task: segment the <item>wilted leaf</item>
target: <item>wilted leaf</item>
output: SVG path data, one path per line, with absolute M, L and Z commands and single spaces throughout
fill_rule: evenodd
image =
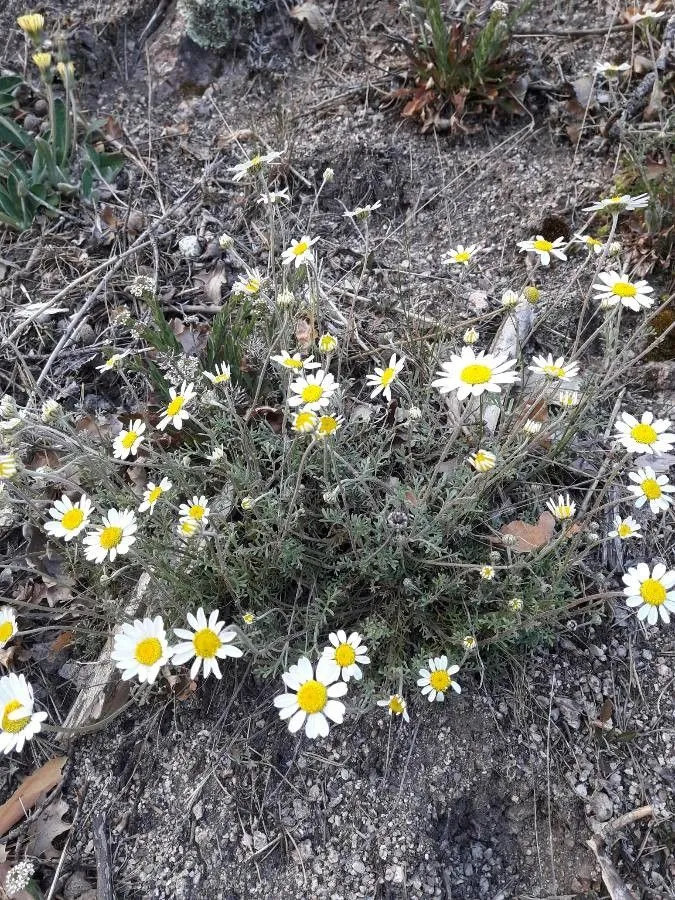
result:
M 55 859 L 61 854 L 54 848 L 53 841 L 71 828 L 71 823 L 63 821 L 63 817 L 69 812 L 69 805 L 60 797 L 45 808 L 38 818 L 31 823 L 29 830 L 29 854 L 35 857 L 49 859 Z
M 313 327 L 308 320 L 300 319 L 296 322 L 295 331 L 295 336 L 297 343 L 299 349 L 304 352 L 310 348 L 316 337 L 316 333 Z
M 58 453 L 52 449 L 45 448 L 37 450 L 33 453 L 30 459 L 26 464 L 26 468 L 35 471 L 40 468 L 46 468 L 54 470 L 61 466 L 61 459 Z
M 64 631 L 59 634 L 50 645 L 50 654 L 55 655 L 61 652 L 73 643 L 74 633 L 71 631 Z
M 198 355 L 205 349 L 208 337 L 209 327 L 205 324 L 198 325 L 194 327 L 187 325 L 179 319 L 175 318 L 170 321 L 171 328 L 186 355 Z
M 25 779 L 6 803 L 0 807 L 0 836 L 4 835 L 18 822 L 25 816 L 27 811 L 31 809 L 40 799 L 45 794 L 61 783 L 63 776 L 62 771 L 68 757 L 62 756 L 52 759 Z
M 555 519 L 551 513 L 543 512 L 534 526 L 519 519 L 506 524 L 499 530 L 502 537 L 509 535 L 516 538 L 516 544 L 510 548 L 516 552 L 529 552 L 545 545 L 550 541 L 554 531 Z
M 267 406 L 260 406 L 251 411 L 250 418 L 264 418 L 270 426 L 273 432 L 280 434 L 282 430 L 284 414 L 282 408 Z
M 316 35 L 323 35 L 328 29 L 328 20 L 323 11 L 314 0 L 306 0 L 306 1 L 289 10 L 289 16 L 298 21 L 305 23 Z

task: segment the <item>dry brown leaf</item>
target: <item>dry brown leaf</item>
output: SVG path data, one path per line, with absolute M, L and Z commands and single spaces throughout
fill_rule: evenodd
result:
M 9 799 L 0 808 L 0 837 L 7 833 L 10 829 L 25 816 L 26 812 L 34 806 L 42 796 L 61 783 L 63 776 L 63 768 L 68 757 L 60 756 L 50 760 L 39 769 L 26 778 Z
M 218 263 L 213 269 L 207 272 L 199 273 L 195 276 L 195 282 L 202 282 L 204 294 L 211 304 L 216 305 L 220 305 L 222 288 L 227 282 L 227 276 L 222 263 Z
M 329 22 L 322 9 L 312 0 L 306 0 L 306 1 L 289 10 L 289 16 L 297 21 L 304 23 L 317 35 L 322 35 L 328 30 Z
M 64 822 L 63 818 L 69 811 L 69 806 L 62 798 L 58 798 L 42 811 L 38 818 L 31 823 L 29 830 L 29 844 L 28 851 L 31 856 L 47 859 L 56 859 L 61 852 L 54 848 L 53 841 L 71 828 L 72 823 Z
M 220 132 L 217 137 L 216 142 L 216 149 L 225 149 L 233 143 L 237 143 L 253 139 L 255 135 L 253 131 L 249 129 L 242 129 L 233 132 L 229 130 L 225 132 Z
M 9 669 L 10 664 L 12 660 L 16 650 L 16 644 L 11 644 L 10 646 L 0 649 L 0 666 L 2 666 Z
M 74 639 L 74 631 L 62 631 L 52 642 L 50 646 L 50 653 L 54 655 L 58 654 L 71 645 Z
M 311 323 L 307 320 L 303 319 L 299 319 L 296 323 L 295 330 L 295 336 L 299 349 L 304 352 L 310 348 L 316 337 L 316 333 Z
M 545 545 L 550 541 L 554 531 L 555 519 L 550 512 L 542 512 L 535 526 L 518 519 L 504 525 L 500 530 L 502 537 L 509 535 L 516 538 L 516 544 L 510 548 L 516 552 L 529 552 Z

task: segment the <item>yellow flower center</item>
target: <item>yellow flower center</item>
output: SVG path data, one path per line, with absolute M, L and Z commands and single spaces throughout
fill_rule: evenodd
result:
M 304 403 L 313 403 L 318 401 L 322 398 L 324 391 L 320 385 L 316 384 L 308 384 L 303 388 L 301 396 Z
M 336 342 L 334 338 L 330 337 L 322 337 L 319 342 L 319 347 L 321 351 L 326 353 L 334 350 L 336 346 Z
M 492 376 L 492 369 L 486 365 L 477 363 L 473 363 L 463 368 L 460 374 L 460 379 L 467 384 L 473 385 L 482 384 L 489 382 Z
M 471 253 L 465 250 L 465 251 L 456 252 L 454 257 L 455 261 L 459 263 L 465 263 L 469 261 L 471 257 Z
M 635 297 L 637 293 L 637 288 L 629 282 L 617 281 L 611 288 L 613 294 L 622 298 L 629 297 Z
M 182 534 L 189 536 L 193 535 L 195 532 L 197 527 L 195 523 L 191 521 L 187 520 L 180 524 L 180 529 Z
M 565 377 L 565 370 L 563 367 L 552 365 L 546 365 L 542 368 L 546 374 L 552 377 L 561 378 L 561 379 Z
M 230 380 L 230 375 L 227 373 L 223 373 L 213 376 L 213 383 L 216 384 L 227 382 Z
M 383 372 L 380 377 L 380 381 L 382 385 L 386 387 L 388 385 L 393 381 L 396 376 L 396 372 L 395 368 L 391 367 L 387 367 Z
M 289 357 L 283 361 L 283 365 L 288 368 L 297 370 L 302 368 L 303 364 L 302 360 L 293 358 Z
M 294 246 L 293 246 L 291 251 L 293 255 L 297 257 L 302 255 L 308 251 L 310 246 L 307 241 L 301 241 Z
M 121 442 L 122 446 L 126 449 L 131 449 L 138 436 L 137 432 L 133 431 L 129 431 L 122 439 Z
M 316 680 L 312 679 L 301 685 L 297 692 L 297 701 L 300 708 L 309 714 L 318 713 L 325 707 L 328 697 L 327 690 L 325 686 Z
M 332 416 L 322 416 L 320 420 L 318 431 L 319 436 L 324 437 L 332 434 L 339 428 L 339 424 L 336 418 Z
M 342 643 L 335 649 L 335 660 L 340 667 L 344 667 L 352 665 L 355 661 L 356 655 L 354 648 L 348 643 Z
M 159 485 L 150 491 L 148 495 L 148 502 L 153 505 L 159 498 L 163 492 L 163 490 Z
M 205 513 L 205 507 L 199 504 L 193 504 L 189 509 L 189 514 L 191 518 L 198 521 L 202 519 Z
M 615 204 L 619 204 L 623 202 L 621 196 L 614 196 L 610 198 L 609 197 L 608 203 Z M 613 69 L 617 68 L 614 66 L 612 66 L 612 70 Z
M 405 705 L 399 696 L 394 696 L 390 698 L 388 707 L 391 712 L 396 715 L 401 715 L 405 709 Z
M 215 657 L 216 653 L 221 646 L 222 642 L 216 633 L 209 628 L 203 628 L 194 635 L 193 644 L 196 655 L 203 658 L 211 658 Z
M 430 675 L 430 685 L 437 691 L 443 693 L 447 690 L 451 683 L 451 679 L 446 670 L 435 670 Z
M 170 402 L 167 408 L 166 415 L 170 417 L 176 416 L 182 408 L 185 401 L 183 396 L 178 396 Z
M 118 526 L 109 526 L 104 528 L 100 535 L 100 545 L 104 550 L 109 550 L 118 546 L 122 540 L 123 534 L 123 528 Z
M 258 154 L 251 158 L 249 162 L 249 167 L 254 168 L 258 167 L 262 164 L 263 160 L 262 161 L 262 156 Z
M 617 528 L 618 537 L 623 538 L 629 537 L 632 533 L 632 528 L 629 524 L 625 523 L 621 523 Z
M 63 515 L 61 521 L 62 527 L 69 531 L 77 529 L 82 523 L 84 519 L 84 512 L 77 506 L 66 511 Z
M 656 480 L 647 478 L 643 481 L 641 485 L 642 490 L 647 499 L 652 500 L 659 499 L 662 494 L 661 488 Z
M 300 412 L 296 418 L 294 428 L 299 431 L 312 430 L 316 424 L 316 415 L 311 412 Z
M 664 586 L 658 580 L 651 578 L 647 578 L 640 586 L 640 594 L 645 603 L 652 606 L 659 606 L 665 602 L 667 596 L 667 592 Z
M 13 720 L 9 718 L 9 714 L 22 707 L 23 704 L 18 700 L 12 700 L 4 706 L 1 726 L 3 731 L 16 734 L 22 731 L 30 722 L 30 716 Z
M 545 239 L 538 239 L 533 242 L 533 248 L 538 251 L 543 252 L 550 252 L 553 248 L 553 244 Z
M 253 278 L 247 281 L 244 286 L 245 290 L 249 293 L 257 293 L 260 289 L 261 284 L 261 280 Z
M 9 478 L 15 473 L 16 469 L 13 461 L 7 461 L 5 462 L 0 462 L 0 478 Z
M 0 643 L 4 643 L 9 640 L 12 636 L 14 632 L 14 627 L 12 622 L 8 620 L 0 624 Z
M 586 236 L 585 241 L 588 245 L 593 247 L 598 246 L 602 246 L 602 242 L 590 236 Z
M 158 638 L 154 637 L 149 637 L 142 640 L 136 645 L 135 652 L 135 658 L 141 665 L 148 666 L 154 665 L 162 657 L 162 645 Z
M 658 432 L 650 425 L 645 423 L 641 423 L 631 428 L 630 435 L 635 441 L 649 445 L 653 443 L 658 437 Z

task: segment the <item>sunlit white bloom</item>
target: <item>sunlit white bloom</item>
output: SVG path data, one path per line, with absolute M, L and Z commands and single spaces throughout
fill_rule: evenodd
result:
M 12 453 L 7 454 L 0 454 L 0 480 L 5 480 L 14 476 L 18 470 L 18 464 L 17 457 Z
M 246 625 L 250 625 L 254 623 L 256 619 L 255 613 L 249 612 L 242 614 L 242 619 Z
M 543 424 L 542 422 L 529 418 L 522 424 L 522 431 L 526 434 L 532 436 L 537 434 L 541 431 Z
M 578 406 L 580 402 L 580 394 L 576 391 L 564 390 L 559 393 L 558 400 L 559 405 L 563 407 L 569 408 Z
M 13 672 L 0 678 L 0 752 L 7 754 L 14 750 L 21 752 L 26 741 L 31 739 L 42 729 L 42 724 L 47 718 L 47 712 L 34 712 L 34 699 L 32 686 L 26 681 L 24 674 L 18 675 Z
M 631 67 L 629 63 L 625 62 L 618 64 L 610 62 L 599 61 L 594 64 L 594 74 L 603 76 L 609 80 L 617 78 L 623 73 L 629 71 Z M 585 211 L 598 211 L 606 209 L 608 207 L 599 205 L 608 201 L 601 201 L 590 207 L 585 208 Z
M 477 648 L 477 641 L 474 635 L 466 635 L 462 640 L 462 645 L 465 650 L 470 652 Z
M 390 403 L 392 398 L 391 389 L 391 385 L 398 376 L 405 364 L 405 356 L 398 359 L 395 353 L 391 355 L 388 366 L 385 369 L 376 367 L 373 373 L 367 375 L 366 384 L 373 388 L 370 397 L 373 398 L 381 393 Z
M 324 333 L 319 339 L 318 345 L 321 353 L 326 354 L 334 352 L 338 346 L 338 341 L 331 333 Z
M 623 412 L 620 419 L 615 426 L 617 433 L 615 437 L 626 449 L 632 452 L 657 455 L 669 452 L 675 443 L 675 434 L 668 431 L 672 421 L 665 419 L 655 419 L 652 412 L 646 410 L 639 421 L 627 412 Z
M 143 500 L 139 507 L 139 512 L 149 511 L 152 515 L 156 503 L 165 492 L 171 489 L 172 483 L 167 477 L 163 477 L 159 483 L 148 482 L 144 491 Z
M 516 307 L 521 301 L 521 296 L 511 289 L 507 289 L 502 295 L 501 300 L 502 307 L 509 309 Z
M 124 357 L 127 354 L 121 354 L 115 353 L 110 356 L 102 365 L 96 367 L 98 371 L 105 372 L 109 371 L 117 367 L 119 363 Z
M 158 615 L 153 618 L 136 619 L 133 623 L 124 623 L 114 638 L 114 648 L 110 655 L 116 666 L 122 673 L 122 680 L 126 681 L 136 677 L 140 683 L 153 684 L 162 666 L 168 662 L 171 656 L 171 649 L 167 642 L 165 628 L 162 617 Z
M 217 659 L 242 657 L 243 652 L 231 643 L 236 637 L 236 632 L 225 630 L 225 623 L 219 620 L 219 610 L 213 610 L 207 619 L 201 606 L 195 615 L 187 613 L 187 622 L 192 630 L 181 628 L 174 628 L 174 634 L 183 640 L 172 648 L 172 663 L 179 665 L 183 664 L 194 658 L 190 672 L 190 678 L 194 680 L 203 664 L 203 677 L 205 678 L 212 674 L 219 680 L 222 676 Z
M 319 420 L 319 416 L 313 411 L 303 410 L 293 415 L 291 426 L 293 430 L 299 433 L 313 433 L 317 428 Z
M 299 240 L 292 240 L 290 247 L 283 251 L 282 256 L 282 261 L 284 265 L 294 264 L 296 269 L 305 264 L 312 264 L 314 261 L 314 252 L 311 247 L 318 241 L 318 237 L 312 238 L 305 235 Z
M 321 368 L 321 363 L 315 362 L 313 355 L 303 360 L 299 352 L 292 355 L 284 349 L 280 354 L 271 356 L 272 360 L 284 368 L 295 371 L 304 370 L 312 370 Z
M 483 392 L 500 393 L 502 384 L 511 384 L 519 379 L 518 373 L 510 370 L 516 365 L 517 359 L 508 359 L 505 354 L 495 356 L 482 351 L 475 355 L 473 348 L 464 345 L 460 355 L 452 354 L 450 361 L 441 363 L 441 370 L 436 373 L 440 377 L 433 381 L 432 385 L 437 388 L 441 394 L 456 390 L 458 399 L 462 400 L 470 396 L 480 396 Z
M 640 508 L 648 503 L 652 513 L 656 514 L 660 511 L 667 510 L 669 506 L 673 504 L 673 500 L 670 495 L 675 491 L 675 487 L 670 484 L 668 477 L 664 474 L 657 475 L 652 467 L 647 467 L 628 473 L 629 479 L 635 483 L 627 487 L 635 497 L 635 507 Z
M 128 429 L 122 429 L 113 442 L 113 456 L 118 459 L 125 460 L 130 456 L 136 456 L 142 441 L 146 427 L 142 420 L 138 419 L 131 422 Z
M 447 256 L 443 261 L 447 264 L 457 264 L 467 266 L 469 265 L 478 251 L 478 245 L 472 245 L 466 246 L 459 244 L 456 248 L 452 249 L 448 252 Z
M 269 164 L 282 156 L 281 152 L 272 151 L 265 154 L 257 154 L 250 158 L 228 169 L 232 175 L 232 181 L 237 182 L 241 181 L 250 173 L 254 173 L 260 171 L 264 165 Z
M 256 270 L 248 272 L 237 280 L 233 286 L 232 290 L 232 294 L 236 296 L 255 296 L 259 293 L 264 281 L 263 276 Z
M 215 372 L 204 371 L 204 376 L 213 384 L 218 384 L 229 383 L 231 379 L 231 369 L 229 365 L 224 363 L 214 365 Z
M 32 860 L 24 859 L 8 870 L 4 878 L 4 890 L 7 897 L 12 898 L 17 897 L 29 887 L 36 868 L 35 864 Z M 32 892 L 29 896 L 33 896 Z
M 507 602 L 507 606 L 511 612 L 521 612 L 524 607 L 524 601 L 520 598 L 516 597 L 511 599 Z
M 478 472 L 484 473 L 495 468 L 496 462 L 496 455 L 488 450 L 480 449 L 473 454 L 467 457 L 469 464 Z
M 608 533 L 608 537 L 613 538 L 618 538 L 621 540 L 626 540 L 632 537 L 641 536 L 637 533 L 641 530 L 641 525 L 634 519 L 630 516 L 623 518 L 618 515 L 614 517 L 614 529 Z
M 101 564 L 108 557 L 112 563 L 117 556 L 126 554 L 136 540 L 135 534 L 138 528 L 135 514 L 131 509 L 117 510 L 113 508 L 103 517 L 102 525 L 86 535 L 83 541 L 85 548 L 86 559 Z
M 580 244 L 586 247 L 597 255 L 601 254 L 604 246 L 603 242 L 589 235 L 578 233 L 574 233 L 573 242 Z
M 330 645 L 324 648 L 323 657 L 330 660 L 338 667 L 339 675 L 346 683 L 353 677 L 356 681 L 360 681 L 363 676 L 360 666 L 370 664 L 370 659 L 367 654 L 368 649 L 362 642 L 362 637 L 357 632 L 353 632 L 347 637 L 345 630 L 340 630 L 329 634 Z
M 16 620 L 16 616 L 13 609 L 9 606 L 0 607 L 0 649 L 4 648 L 8 643 L 18 632 L 18 628 Z
M 207 454 L 207 459 L 209 459 L 211 463 L 215 464 L 224 458 L 225 453 L 223 445 L 216 445 L 211 452 Z
M 195 496 L 187 503 L 181 504 L 179 508 L 179 515 L 181 519 L 190 519 L 202 525 L 207 525 L 210 513 L 206 496 L 201 496 Z
M 0 432 L 10 432 L 15 430 L 18 426 L 22 424 L 22 418 L 19 416 L 18 416 L 5 420 L 0 420 Z
M 195 396 L 194 386 L 184 381 L 179 391 L 173 386 L 169 388 L 170 401 L 163 413 L 163 416 L 157 426 L 157 430 L 163 430 L 170 424 L 179 431 L 182 428 L 183 422 L 190 418 L 190 415 L 186 408 L 189 403 Z
M 257 202 L 264 205 L 274 205 L 282 201 L 290 201 L 289 191 L 287 187 L 285 187 L 277 191 L 268 191 L 260 196 Z
M 50 423 L 55 421 L 61 417 L 63 413 L 62 405 L 53 399 L 47 399 L 43 404 L 41 410 L 41 420 L 45 423 Z
M 256 503 L 258 498 L 255 498 L 248 496 L 242 498 L 240 502 L 241 509 L 245 511 L 249 511 L 253 509 Z
M 338 386 L 332 374 L 320 369 L 316 373 L 305 376 L 301 376 L 291 383 L 290 390 L 292 395 L 287 399 L 290 406 L 303 406 L 305 410 L 317 412 L 328 406 Z
M 645 193 L 634 197 L 627 194 L 614 196 L 602 199 L 585 208 L 584 211 L 589 212 L 605 211 L 615 213 L 645 208 L 649 205 L 649 195 Z
M 654 299 L 648 296 L 654 290 L 645 280 L 631 281 L 625 272 L 602 272 L 597 275 L 600 282 L 593 284 L 593 290 L 598 292 L 593 299 L 600 300 L 604 308 L 611 308 L 619 304 L 636 312 L 643 308 L 650 308 L 654 303 Z
M 493 580 L 496 576 L 496 572 L 493 566 L 489 565 L 483 565 L 478 569 L 481 579 L 486 580 Z
M 561 520 L 570 519 L 574 517 L 576 510 L 576 506 L 575 502 L 571 500 L 569 494 L 564 495 L 560 494 L 556 502 L 555 497 L 547 500 L 546 506 L 556 519 Z
M 368 218 L 372 212 L 381 208 L 381 201 L 377 200 L 375 203 L 357 207 L 353 211 L 344 211 L 343 216 L 355 219 L 359 219 L 363 220 Z
M 410 721 L 406 702 L 400 694 L 393 694 L 387 699 L 378 700 L 376 704 L 380 707 L 386 708 L 390 716 L 401 716 L 406 723 Z
M 294 734 L 304 726 L 307 737 L 311 739 L 328 736 L 329 730 L 329 721 L 340 724 L 344 719 L 345 705 L 337 699 L 347 693 L 348 687 L 345 682 L 339 681 L 340 669 L 332 660 L 322 656 L 316 666 L 316 673 L 309 658 L 303 657 L 281 676 L 288 690 L 283 694 L 275 697 L 273 702 L 282 720 L 288 720 L 289 731 Z
M 92 509 L 91 500 L 83 493 L 74 504 L 67 495 L 63 494 L 60 500 L 56 500 L 49 511 L 52 521 L 47 522 L 44 527 L 46 532 L 52 536 L 62 538 L 67 542 L 76 537 L 88 524 Z
M 472 345 L 476 343 L 479 339 L 480 335 L 478 331 L 474 327 L 470 327 L 464 332 L 463 336 L 463 340 L 464 344 L 468 345 Z
M 429 701 L 444 701 L 446 692 L 451 689 L 457 693 L 461 693 L 461 686 L 451 677 L 459 671 L 459 665 L 449 666 L 447 656 L 443 655 L 439 657 L 429 659 L 428 668 L 423 668 L 419 670 L 420 677 L 416 684 L 422 688 L 422 694 L 427 696 Z
M 579 364 L 576 362 L 571 362 L 565 363 L 563 357 L 559 357 L 554 360 L 552 354 L 548 353 L 548 357 L 540 356 L 535 356 L 531 364 L 528 369 L 538 374 L 544 375 L 550 378 L 562 380 L 568 380 L 573 378 L 579 374 Z
M 647 563 L 641 563 L 636 566 L 629 568 L 627 573 L 621 577 L 625 585 L 624 592 L 627 598 L 626 602 L 629 607 L 637 608 L 638 619 L 646 620 L 648 624 L 653 625 L 657 623 L 660 617 L 665 624 L 669 624 L 671 613 L 675 614 L 675 570 L 668 571 L 665 565 L 661 563 L 654 565 L 651 571 Z
M 565 261 L 567 258 L 563 250 L 559 249 L 565 244 L 564 238 L 560 237 L 556 238 L 553 242 L 546 240 L 542 235 L 537 235 L 536 237 L 529 240 L 518 242 L 518 246 L 521 252 L 528 252 L 535 253 L 543 266 L 548 266 L 552 257 Z

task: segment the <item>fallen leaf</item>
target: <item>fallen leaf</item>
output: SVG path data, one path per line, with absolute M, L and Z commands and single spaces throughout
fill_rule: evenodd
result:
M 10 829 L 25 816 L 26 812 L 34 806 L 42 796 L 61 783 L 63 776 L 63 769 L 68 757 L 60 756 L 50 760 L 39 769 L 27 777 L 8 800 L 0 808 L 0 837 L 7 833 Z
M 238 143 L 244 141 L 250 140 L 256 136 L 253 131 L 249 129 L 240 129 L 242 130 L 233 131 L 229 130 L 225 132 L 220 132 L 217 137 L 216 142 L 216 149 L 224 149 L 228 147 L 233 143 Z
M 299 349 L 304 352 L 308 350 L 312 344 L 316 336 L 315 330 L 308 320 L 301 319 L 296 322 L 295 331 L 295 336 Z
M 252 410 L 249 418 L 264 418 L 274 433 L 279 434 L 282 432 L 284 414 L 281 408 L 266 406 L 260 406 Z
M 329 22 L 322 9 L 312 0 L 306 0 L 306 1 L 289 10 L 289 17 L 306 24 L 315 34 L 322 35 L 328 30 Z
M 63 821 L 63 817 L 69 812 L 69 806 L 62 798 L 58 798 L 43 810 L 41 814 L 31 824 L 29 828 L 29 844 L 28 851 L 31 856 L 47 859 L 54 859 L 59 857 L 60 853 L 53 845 L 53 841 L 65 832 L 70 830 L 72 823 Z
M 220 305 L 222 288 L 227 281 L 227 276 L 222 263 L 218 263 L 212 270 L 203 273 L 199 273 L 195 276 L 194 281 L 202 283 L 204 294 L 211 304 L 216 305 Z
M 8 669 L 9 669 L 11 663 L 16 650 L 16 644 L 11 644 L 10 646 L 0 649 L 0 665 Z
M 503 536 L 510 535 L 516 538 L 516 544 L 510 548 L 516 552 L 529 552 L 543 546 L 549 542 L 554 532 L 555 522 L 554 516 L 548 512 L 543 512 L 534 526 L 519 519 L 503 525 L 499 532 Z
M 61 652 L 73 643 L 74 636 L 73 631 L 64 631 L 59 634 L 50 645 L 50 651 L 53 656 Z

